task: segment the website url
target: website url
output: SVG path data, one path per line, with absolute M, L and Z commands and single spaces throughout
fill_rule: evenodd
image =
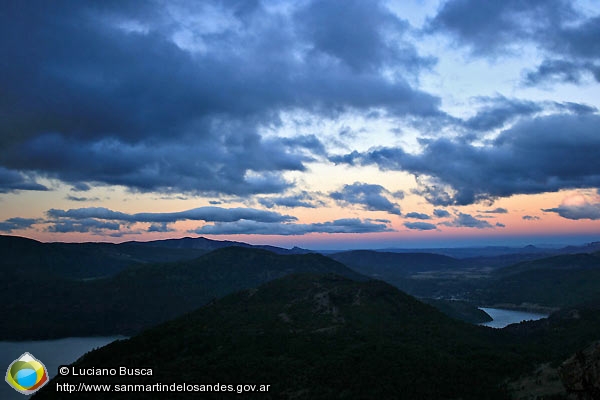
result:
M 228 392 L 240 394 L 251 392 L 268 392 L 271 385 L 257 384 L 239 384 L 235 385 L 231 384 L 175 384 L 177 383 L 167 384 L 158 383 L 152 384 L 87 384 L 81 382 L 77 384 L 61 383 L 56 383 L 56 391 L 68 393 L 81 392 Z

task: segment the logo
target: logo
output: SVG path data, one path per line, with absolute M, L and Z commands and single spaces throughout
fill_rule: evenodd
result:
M 48 381 L 48 375 L 45 366 L 28 352 L 26 352 L 18 359 L 13 362 L 8 368 L 5 379 L 7 383 L 17 391 L 23 394 L 29 395 L 35 392 L 45 385 Z

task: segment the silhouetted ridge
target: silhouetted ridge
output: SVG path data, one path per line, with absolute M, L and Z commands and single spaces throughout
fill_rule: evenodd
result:
M 235 293 L 180 318 L 157 327 L 127 341 L 116 343 L 87 355 L 76 364 L 76 368 L 92 366 L 98 368 L 135 363 L 157 371 L 151 378 L 137 377 L 118 378 L 120 382 L 142 383 L 179 381 L 208 383 L 268 383 L 272 386 L 266 398 L 326 399 L 342 397 L 352 399 L 377 398 L 409 398 L 428 399 L 451 398 L 476 399 L 504 399 L 498 385 L 499 371 L 508 371 L 507 361 L 517 355 L 492 351 L 486 341 L 486 330 L 452 320 L 432 307 L 422 303 L 381 281 L 357 282 L 337 275 L 295 274 L 264 284 L 258 288 Z M 199 394 L 169 393 L 127 393 L 136 398 L 193 398 Z M 64 379 L 59 377 L 40 393 L 39 399 L 57 398 L 53 388 Z M 486 362 L 478 361 L 469 350 L 473 345 L 486 355 Z M 78 393 L 82 399 L 103 398 L 99 393 Z M 202 398 L 229 398 L 220 393 L 202 393 Z M 86 383 L 93 382 L 95 378 L 86 377 Z M 69 377 L 68 382 L 77 382 L 77 378 Z M 98 381 L 111 382 L 104 377 Z
M 338 262 L 318 254 L 292 255 L 279 255 L 265 250 L 239 247 L 227 247 L 210 252 L 192 260 L 169 263 L 141 264 L 129 268 L 110 278 L 78 281 L 57 278 L 50 280 L 8 282 L 4 291 L 0 293 L 0 301 L 10 304 L 0 322 L 0 335 L 7 339 L 27 339 L 90 335 L 133 334 L 143 329 L 183 314 L 201 306 L 215 299 L 236 291 L 254 287 L 271 280 L 293 273 L 334 273 L 354 279 L 367 279 Z M 22 287 L 35 284 L 35 290 L 22 291 Z M 37 304 L 32 310 L 29 304 Z

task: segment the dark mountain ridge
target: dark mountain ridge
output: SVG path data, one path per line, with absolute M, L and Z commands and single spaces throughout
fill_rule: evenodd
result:
M 373 277 L 390 274 L 404 276 L 420 272 L 455 268 L 465 265 L 462 261 L 454 258 L 442 255 L 429 253 L 401 253 L 383 252 L 368 250 L 355 250 L 345 252 L 330 254 L 329 257 L 342 263 L 352 268 L 365 275 Z
M 436 310 L 380 281 L 357 282 L 335 275 L 305 274 L 288 276 L 253 289 L 230 295 L 182 317 L 147 331 L 127 341 L 115 343 L 86 355 L 75 364 L 74 368 L 113 368 L 117 365 L 142 365 L 157 372 L 151 377 L 122 377 L 117 381 L 124 383 L 176 382 L 233 384 L 240 383 L 271 384 L 270 393 L 260 393 L 260 398 L 282 399 L 379 398 L 405 398 L 432 399 L 449 398 L 480 399 L 504 399 L 497 376 L 504 376 L 519 356 L 510 352 L 488 351 L 490 331 L 452 320 Z M 58 399 L 62 393 L 55 393 L 56 383 L 80 381 L 75 377 L 58 377 L 33 399 Z M 199 393 L 127 393 L 128 398 L 194 398 Z M 473 353 L 464 350 L 472 346 L 485 354 L 487 361 L 473 363 Z M 85 383 L 112 382 L 106 377 L 86 377 Z M 82 399 L 104 398 L 102 393 L 78 393 Z M 228 398 L 228 393 L 200 393 L 205 398 Z
M 127 269 L 112 277 L 90 280 L 71 280 L 57 277 L 41 279 L 27 277 L 7 283 L 0 295 L 0 301 L 7 305 L 0 327 L 1 338 L 22 340 L 56 337 L 124 334 L 129 335 L 192 310 L 220 297 L 238 290 L 254 287 L 265 282 L 293 273 L 307 272 L 322 273 L 333 273 L 356 279 L 367 279 L 343 265 L 320 254 L 280 255 L 259 249 L 236 247 L 226 247 L 206 254 L 195 259 L 171 263 L 141 264 Z M 32 309 L 29 304 L 37 304 Z
M 533 324 L 523 323 L 508 330 L 498 330 L 470 325 L 449 318 L 433 308 L 381 281 L 355 281 L 335 275 L 309 274 L 293 274 L 264 284 L 257 288 L 234 293 L 190 313 L 151 329 L 126 341 L 120 341 L 88 354 L 73 364 L 74 368 L 106 368 L 143 366 L 153 370 L 152 377 L 57 377 L 33 399 L 59 399 L 64 394 L 55 390 L 57 383 L 120 383 L 151 385 L 157 382 L 180 382 L 234 385 L 241 383 L 271 384 L 268 393 L 244 393 L 244 398 L 294 399 L 367 398 L 446 399 L 509 399 L 505 383 L 529 371 L 538 363 L 563 361 L 578 349 L 584 348 L 600 334 L 600 314 L 597 310 L 583 311 L 577 316 L 560 316 Z M 174 398 L 230 398 L 240 394 L 220 391 L 199 393 L 151 392 L 125 393 L 123 398 L 165 399 Z M 77 393 L 80 399 L 105 398 L 105 393 Z

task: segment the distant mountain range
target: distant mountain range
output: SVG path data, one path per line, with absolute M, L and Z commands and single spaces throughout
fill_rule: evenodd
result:
M 45 243 L 30 239 L 12 236 L 0 235 L 0 251 L 3 255 L 0 259 L 0 271 L 7 274 L 40 274 L 79 279 L 111 276 L 134 264 L 159 263 L 170 262 L 194 259 L 210 251 L 233 246 L 264 249 L 279 254 L 305 254 L 311 251 L 298 248 L 288 249 L 272 246 L 256 246 L 241 242 L 211 240 L 202 237 L 160 240 L 155 241 L 141 242 L 132 241 L 119 244 L 93 242 L 81 243 Z
M 329 257 L 350 267 L 367 276 L 376 277 L 386 276 L 393 277 L 409 276 L 415 273 L 436 270 L 444 270 L 463 267 L 465 264 L 463 261 L 443 255 L 427 253 L 403 253 L 383 252 L 368 250 L 357 250 L 330 254 Z
M 556 309 L 596 300 L 600 295 L 600 270 L 598 253 L 563 255 L 518 263 L 504 268 L 490 267 L 472 259 L 459 259 L 439 254 L 378 252 L 366 250 L 335 253 L 328 257 L 296 248 L 291 250 L 268 246 L 254 246 L 243 243 L 189 238 L 116 244 L 98 243 L 43 243 L 19 237 L 0 236 L 0 246 L 3 256 L 0 260 L 0 300 L 5 305 L 4 317 L 0 324 L 0 339 L 33 339 L 88 335 L 132 334 L 153 325 L 175 317 L 235 291 L 253 287 L 288 274 L 305 272 L 333 273 L 357 280 L 370 278 L 383 280 L 408 293 L 419 297 L 453 317 L 472 322 L 483 322 L 487 317 L 473 306 L 486 305 L 502 305 L 506 307 L 529 308 L 542 307 Z
M 526 305 L 539 305 L 557 308 L 565 308 L 587 303 L 600 301 L 600 252 L 588 254 L 575 254 L 555 256 L 538 260 L 520 263 L 494 271 L 490 280 L 480 292 L 479 297 L 480 303 L 495 304 Z

